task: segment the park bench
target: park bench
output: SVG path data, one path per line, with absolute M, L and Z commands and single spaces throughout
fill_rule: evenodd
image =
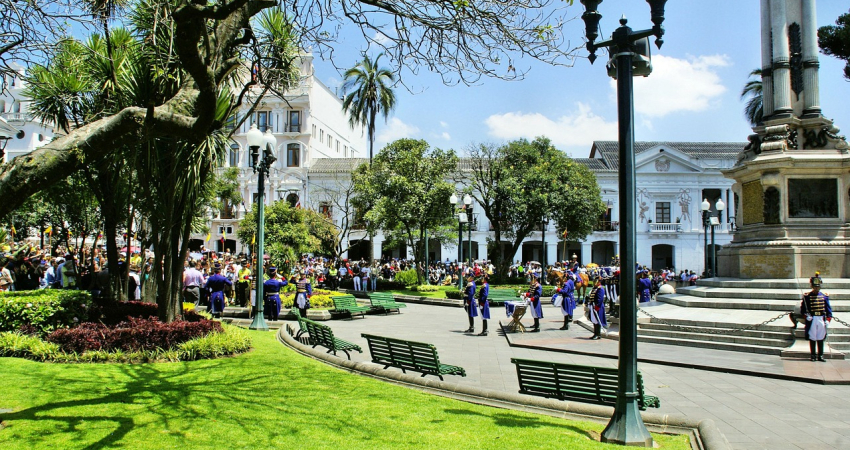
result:
M 490 302 L 490 306 L 501 306 L 507 301 L 514 301 L 518 300 L 518 295 L 517 290 L 513 289 L 495 289 L 491 288 L 488 293 L 488 301 Z
M 333 332 L 331 328 L 308 319 L 302 319 L 305 323 L 313 348 L 320 346 L 327 348 L 329 353 L 333 352 L 334 356 L 338 350 L 344 352 L 350 361 L 349 350 L 355 350 L 362 353 L 361 347 L 357 345 L 341 339 L 334 337 Z
M 299 326 L 299 330 L 294 337 L 298 339 L 305 333 L 309 334 L 306 325 L 304 321 L 305 318 L 300 315 L 300 311 L 295 307 L 294 307 L 289 310 L 295 316 Z
M 367 340 L 372 358 L 373 363 L 385 365 L 384 369 L 391 366 L 399 368 L 405 373 L 409 370 L 422 373 L 422 377 L 428 374 L 435 375 L 443 381 L 443 375 L 454 375 L 467 376 L 464 368 L 442 364 L 441 365 L 435 345 L 367 334 L 360 335 Z
M 391 310 L 396 310 L 400 315 L 400 308 L 406 307 L 407 305 L 403 303 L 397 303 L 391 293 L 381 292 L 372 292 L 368 294 L 373 309 L 381 310 L 386 314 Z
M 350 314 L 352 319 L 356 313 L 364 317 L 365 317 L 365 313 L 370 310 L 370 307 L 357 305 L 356 298 L 352 295 L 332 296 L 334 304 L 335 312 L 346 312 Z
M 618 370 L 614 368 L 608 368 L 512 358 L 511 362 L 516 365 L 518 379 L 520 387 L 519 393 L 563 400 L 568 400 L 612 406 L 616 404 L 618 385 Z M 640 410 L 644 410 L 648 407 L 660 407 L 660 398 L 645 395 L 641 374 L 637 372 L 638 405 Z

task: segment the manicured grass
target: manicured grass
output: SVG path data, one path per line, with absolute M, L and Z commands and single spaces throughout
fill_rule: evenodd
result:
M 341 371 L 295 353 L 276 342 L 273 333 L 250 332 L 256 349 L 238 357 L 188 362 L 152 364 L 49 364 L 14 358 L 0 358 L 0 409 L 9 408 L 14 412 L 0 414 L 6 428 L 0 431 L 0 449 L 65 449 L 113 447 L 147 449 L 270 448 L 335 449 L 432 448 L 448 449 L 491 448 L 568 448 L 573 449 L 618 448 L 590 440 L 587 431 L 599 433 L 604 426 L 475 405 L 431 395 L 362 376 Z M 655 436 L 662 448 L 689 449 L 686 436 Z

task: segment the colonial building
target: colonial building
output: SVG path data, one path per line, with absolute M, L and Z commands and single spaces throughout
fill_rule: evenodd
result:
M 4 155 L 0 155 L 0 163 L 4 163 L 16 157 L 30 152 L 51 141 L 55 134 L 51 124 L 46 125 L 34 119 L 29 112 L 29 99 L 23 95 L 26 88 L 25 69 L 13 62 L 10 66 L 18 72 L 14 75 L 6 75 L 0 78 L 0 117 L 7 123 L 3 125 L 4 130 L 14 129 L 13 136 L 6 143 Z

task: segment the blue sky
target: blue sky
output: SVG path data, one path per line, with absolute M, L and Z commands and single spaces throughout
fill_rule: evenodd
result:
M 594 65 L 581 57 L 573 67 L 554 67 L 527 59 L 514 62 L 518 69 L 529 69 L 525 79 L 518 81 L 484 79 L 476 86 L 443 86 L 439 77 L 428 74 L 417 76 L 405 74 L 405 81 L 415 93 L 399 86 L 397 90 L 398 105 L 387 123 L 378 122 L 376 148 L 401 137 L 425 139 L 434 147 L 451 148 L 461 153 L 472 143 L 497 142 L 546 135 L 561 149 L 575 157 L 587 157 L 593 140 L 617 140 L 617 111 L 614 81 L 607 77 L 604 65 L 607 55 L 601 55 Z M 751 71 L 760 65 L 759 2 L 755 0 L 723 0 L 713 1 L 668 1 L 666 10 L 665 41 L 661 51 L 652 46 L 653 72 L 648 78 L 635 78 L 635 140 L 698 141 L 745 141 L 751 130 L 743 116 L 743 103 L 738 96 Z M 820 54 L 820 99 L 823 112 L 846 134 L 850 134 L 850 83 L 842 77 L 843 61 Z M 609 0 L 600 4 L 602 37 L 608 38 L 623 13 L 634 30 L 651 27 L 648 3 L 641 1 Z M 365 41 L 351 37 L 335 49 L 336 65 L 352 67 L 359 59 Z M 817 2 L 818 26 L 831 25 L 841 13 L 848 12 L 848 2 L 835 0 Z M 331 64 L 316 59 L 317 76 L 332 89 L 340 85 L 341 76 Z M 584 31 L 581 19 L 567 23 L 567 34 L 574 44 L 582 42 Z M 575 0 L 574 16 L 582 14 L 583 6 Z

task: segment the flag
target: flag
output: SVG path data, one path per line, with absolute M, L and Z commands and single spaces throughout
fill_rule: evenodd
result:
M 563 237 L 566 238 L 568 234 L 568 230 L 565 229 L 563 232 Z
M 11 228 L 11 232 L 13 236 L 16 234 L 16 230 L 14 226 L 14 224 Z
M 209 234 L 206 237 L 205 242 L 208 241 L 210 241 L 211 237 L 211 233 L 207 233 Z
M 222 231 L 222 240 L 226 240 L 226 232 L 224 231 Z
M 252 245 L 255 245 L 256 243 L 256 235 L 253 235 L 252 238 Z
M 138 240 L 138 238 L 137 233 L 134 233 L 134 240 Z
M 103 237 L 103 233 L 102 232 L 98 232 L 97 238 L 100 239 Z
M 44 233 L 49 234 L 47 235 L 52 235 L 52 226 L 48 226 L 45 230 Z

